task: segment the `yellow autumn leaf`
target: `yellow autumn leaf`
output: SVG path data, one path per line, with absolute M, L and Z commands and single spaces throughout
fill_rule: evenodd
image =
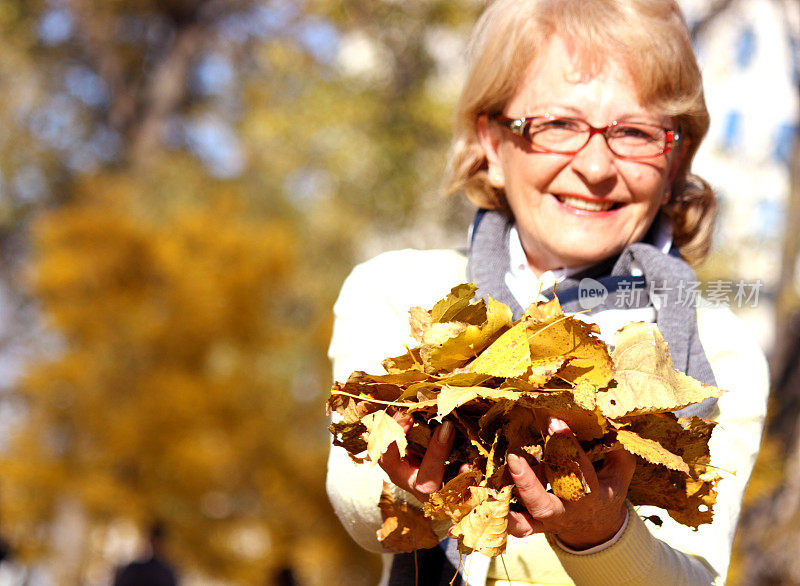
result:
M 493 389 L 479 386 L 473 387 L 457 387 L 445 386 L 440 392 L 438 398 L 438 409 L 436 420 L 440 421 L 455 409 L 469 402 L 479 398 L 488 399 L 495 401 L 506 399 L 514 400 L 518 398 L 520 394 L 511 389 Z
M 473 300 L 477 287 L 474 283 L 458 284 L 451 289 L 450 293 L 443 299 L 437 302 L 429 312 L 432 321 L 439 323 L 451 321 L 458 321 L 476 324 L 482 323 L 486 319 L 485 310 L 485 303 L 481 300 L 475 303 Z
M 539 302 L 531 304 L 526 310 L 522 319 L 529 318 L 542 321 L 563 315 L 563 310 L 557 297 L 552 297 L 554 298 L 546 302 L 540 303 Z
M 488 556 L 496 556 L 502 554 L 505 550 L 507 538 L 507 518 L 510 506 L 512 486 L 508 485 L 497 491 L 490 489 L 485 490 L 485 499 L 476 506 L 450 530 L 450 535 L 459 540 L 459 552 L 468 554 L 475 551 Z
M 674 411 L 711 397 L 719 397 L 722 391 L 710 385 L 706 385 L 674 369 L 665 340 L 655 324 L 637 322 L 626 325 L 615 334 L 615 347 L 612 356 L 614 362 L 616 387 L 598 393 L 597 401 L 604 414 L 611 419 L 627 415 Z
M 405 455 L 407 444 L 407 440 L 405 432 L 398 422 L 384 411 L 377 411 L 362 418 L 361 423 L 367 428 L 367 451 L 369 459 L 374 463 L 378 461 L 380 457 L 388 448 L 392 443 L 396 443 L 401 456 Z
M 578 384 L 582 381 L 589 381 L 599 388 L 606 387 L 613 376 L 613 366 L 606 344 L 595 336 L 599 332 L 595 324 L 588 324 L 569 316 L 555 315 L 545 320 L 529 322 L 528 331 L 532 361 L 557 357 L 569 358 L 569 360 L 559 372 L 559 376 L 574 384 Z
M 689 467 L 686 463 L 680 456 L 669 451 L 658 442 L 650 439 L 643 438 L 634 432 L 625 430 L 617 430 L 617 439 L 624 449 L 652 463 L 662 465 L 673 470 L 689 473 Z
M 473 372 L 499 377 L 517 377 L 526 372 L 531 366 L 530 348 L 528 342 L 527 326 L 526 322 L 521 322 L 504 333 L 486 349 L 469 365 L 469 369 Z
M 565 356 L 551 356 L 547 357 L 540 357 L 530 361 L 530 368 L 523 376 L 534 388 L 543 386 L 557 375 L 567 360 Z
M 473 326 L 463 322 L 447 322 L 443 323 L 428 323 L 420 333 L 421 355 L 424 361 L 430 353 L 464 332 L 470 328 L 474 331 L 478 331 L 478 326 Z M 451 346 L 455 346 L 455 342 L 452 342 L 445 351 L 449 350 Z
M 453 335 L 445 339 L 444 335 L 435 337 L 425 337 L 420 353 L 426 365 L 433 371 L 452 370 L 463 366 L 468 362 L 475 358 L 505 330 L 512 324 L 513 318 L 512 312 L 506 305 L 489 298 L 486 313 L 486 321 L 480 325 L 467 324 L 460 322 L 464 327 Z M 432 324 L 431 328 L 438 326 L 445 326 L 449 324 Z
M 395 357 L 388 357 L 382 361 L 383 368 L 389 373 L 399 373 L 411 370 L 424 371 L 424 365 L 420 352 L 420 348 L 418 348 L 408 349 L 406 353 Z
M 598 389 L 596 385 L 586 380 L 582 380 L 571 388 L 571 390 L 575 403 L 586 410 L 594 410 L 597 405 L 597 395 Z

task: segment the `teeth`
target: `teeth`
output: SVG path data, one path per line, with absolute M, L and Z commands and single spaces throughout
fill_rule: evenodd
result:
M 614 203 L 605 201 L 601 202 L 590 201 L 568 196 L 559 196 L 558 199 L 565 205 L 579 209 L 590 211 L 607 211 L 613 207 Z

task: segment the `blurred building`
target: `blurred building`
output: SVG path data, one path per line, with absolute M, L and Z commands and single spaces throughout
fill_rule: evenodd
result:
M 785 212 L 789 191 L 789 162 L 798 126 L 798 50 L 800 46 L 800 4 L 795 0 L 679 0 L 691 28 L 696 30 L 695 43 L 704 78 L 707 103 L 711 116 L 711 127 L 695 161 L 694 169 L 718 190 L 721 207 L 714 249 L 726 259 L 727 277 L 754 282 L 760 280 L 764 284 L 757 306 L 733 307 L 735 311 L 748 320 L 765 349 L 770 349 L 773 330 L 771 294 L 774 290 L 780 270 L 781 236 L 785 228 Z

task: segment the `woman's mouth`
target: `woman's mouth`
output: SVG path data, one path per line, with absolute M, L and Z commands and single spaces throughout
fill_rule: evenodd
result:
M 598 212 L 602 212 L 616 209 L 620 204 L 610 201 L 588 200 L 576 197 L 565 195 L 555 195 L 556 198 L 563 204 L 569 207 L 587 211 Z

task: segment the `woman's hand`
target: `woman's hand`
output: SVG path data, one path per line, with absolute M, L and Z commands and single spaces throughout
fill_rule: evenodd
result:
M 566 501 L 547 491 L 526 461 L 512 454 L 507 457 L 508 468 L 517 487 L 521 503 L 527 512 L 509 512 L 508 532 L 515 537 L 523 537 L 536 533 L 555 534 L 564 545 L 579 550 L 602 544 L 612 538 L 622 526 L 626 517 L 625 499 L 635 469 L 636 457 L 622 449 L 607 454 L 602 468 L 596 472 L 584 451 L 579 447 L 579 464 L 590 491 L 575 502 Z M 568 434 L 577 445 L 577 440 L 567 425 L 562 420 L 550 419 L 548 432 Z
M 412 456 L 401 457 L 396 444 L 392 444 L 379 460 L 379 464 L 387 474 L 392 482 L 399 487 L 409 492 L 422 502 L 428 501 L 429 495 L 441 487 L 445 469 L 445 464 L 452 448 L 455 436 L 452 423 L 446 420 L 433 433 L 425 454 L 420 461 Z M 398 422 L 407 433 L 413 423 L 410 418 L 398 418 Z

